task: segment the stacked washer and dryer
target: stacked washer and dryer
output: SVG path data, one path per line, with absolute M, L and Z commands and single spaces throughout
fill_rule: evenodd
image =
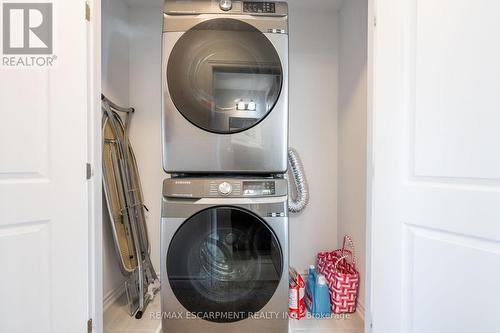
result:
M 163 167 L 172 177 L 164 181 L 161 229 L 161 264 L 163 333 L 288 332 L 288 187 L 284 175 L 287 169 L 288 129 L 288 8 L 286 2 L 185 0 L 167 0 L 165 4 L 163 35 Z

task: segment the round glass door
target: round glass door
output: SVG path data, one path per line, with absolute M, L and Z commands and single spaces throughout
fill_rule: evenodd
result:
M 253 127 L 266 117 L 274 107 L 281 92 L 283 77 L 281 62 L 275 48 L 266 36 L 254 27 L 242 21 L 233 19 L 212 19 L 199 24 L 182 35 L 174 47 L 168 60 L 167 80 L 169 91 L 173 102 L 179 112 L 191 123 L 207 131 L 223 134 L 236 133 Z
M 270 301 L 278 286 L 283 272 L 283 262 L 281 248 L 275 235 L 265 222 L 251 212 L 236 207 L 216 207 L 199 212 L 184 222 L 175 234 L 169 246 L 166 264 L 170 286 L 178 301 L 190 312 L 199 318 L 214 322 L 235 322 L 248 318 L 249 314 L 258 312 Z

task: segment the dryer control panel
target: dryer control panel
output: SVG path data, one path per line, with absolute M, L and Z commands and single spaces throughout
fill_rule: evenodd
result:
M 288 16 L 288 5 L 286 1 L 263 1 L 251 0 L 247 1 L 235 0 L 165 0 L 164 13 L 168 15 L 173 15 L 177 16 L 182 15 L 212 14 L 237 15 L 243 14 L 255 16 L 284 17 Z M 268 22 L 264 24 L 276 25 L 276 22 Z M 192 20 L 191 16 L 188 20 Z
M 276 11 L 276 4 L 273 2 L 245 2 L 247 1 L 243 2 L 243 12 L 246 13 L 263 13 L 268 14 L 277 12 Z
M 244 179 L 236 178 L 174 178 L 164 180 L 163 196 L 173 198 L 222 198 L 226 197 L 239 198 L 258 198 L 269 197 L 286 196 L 288 188 L 286 179 L 264 179 L 250 178 Z

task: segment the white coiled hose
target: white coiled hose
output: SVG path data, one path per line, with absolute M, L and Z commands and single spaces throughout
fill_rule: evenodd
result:
M 295 149 L 289 147 L 288 153 L 289 173 L 287 178 L 288 182 L 289 192 L 289 197 L 288 201 L 289 211 L 293 213 L 298 213 L 305 209 L 308 203 L 309 199 L 309 195 L 307 182 L 301 161 L 298 154 Z M 291 179 L 289 179 L 293 177 L 295 187 L 297 195 L 294 199 L 291 190 L 292 188 Z

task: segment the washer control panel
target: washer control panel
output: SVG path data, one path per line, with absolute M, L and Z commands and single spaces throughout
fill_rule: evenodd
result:
M 218 189 L 219 193 L 224 195 L 228 195 L 232 193 L 232 186 L 230 183 L 226 182 L 223 182 L 219 184 Z
M 276 188 L 275 181 L 243 181 L 242 187 L 244 196 L 271 196 L 276 194 Z
M 207 193 L 209 197 L 216 197 L 239 196 L 241 193 L 241 185 L 239 181 L 225 180 L 214 180 L 208 182 L 208 193 Z
M 246 2 L 246 0 L 243 4 L 243 12 L 248 13 L 258 13 L 271 14 L 276 13 L 276 4 L 273 2 Z
M 247 179 L 233 178 L 227 178 L 223 179 L 215 178 L 174 178 L 164 180 L 164 186 L 163 193 L 165 197 L 184 198 L 221 198 L 225 197 L 242 198 L 255 198 L 285 196 L 287 195 L 287 183 L 285 179 L 263 179 L 251 178 Z

